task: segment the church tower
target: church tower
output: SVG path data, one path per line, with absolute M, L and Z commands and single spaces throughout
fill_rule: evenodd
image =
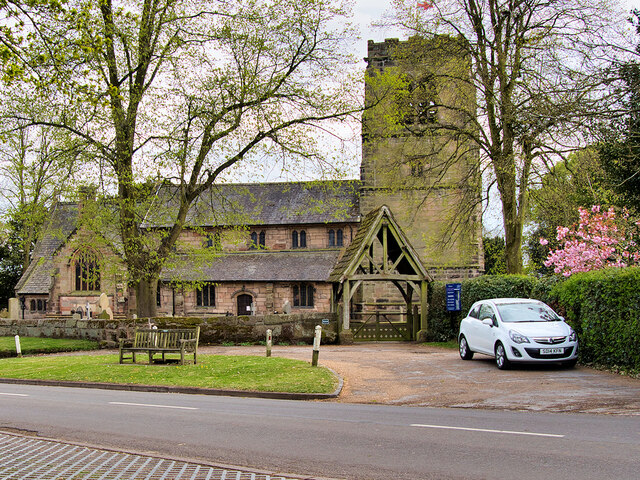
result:
M 463 80 L 471 75 L 470 64 L 458 39 L 446 36 L 428 40 L 414 36 L 406 41 L 388 39 L 381 43 L 368 42 L 365 103 L 367 108 L 363 116 L 363 150 L 361 172 L 360 211 L 363 216 L 382 205 L 388 206 L 434 279 L 448 280 L 479 275 L 484 269 L 481 222 L 481 185 L 478 148 L 471 140 L 475 122 L 476 102 L 472 82 Z

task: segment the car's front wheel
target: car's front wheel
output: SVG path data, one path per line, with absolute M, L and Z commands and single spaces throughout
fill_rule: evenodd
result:
M 474 352 L 469 349 L 468 343 L 464 335 L 461 335 L 459 342 L 459 349 L 460 357 L 464 360 L 470 360 L 473 358 Z
M 573 368 L 576 366 L 577 362 L 577 359 L 578 358 L 563 362 L 562 365 L 568 368 Z
M 504 370 L 510 368 L 511 362 L 507 359 L 506 351 L 504 346 L 501 342 L 497 342 L 495 349 L 495 360 L 496 364 L 499 369 Z

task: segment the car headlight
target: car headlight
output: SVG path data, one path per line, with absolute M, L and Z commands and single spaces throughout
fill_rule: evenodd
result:
M 577 335 L 575 331 L 571 331 L 571 334 L 569 336 L 569 341 L 575 342 L 576 340 L 577 342 Z
M 525 336 L 513 330 L 510 330 L 509 335 L 512 341 L 518 344 L 525 343 L 529 343 L 529 339 Z

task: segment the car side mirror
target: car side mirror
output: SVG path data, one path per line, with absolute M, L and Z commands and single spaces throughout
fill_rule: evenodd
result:
M 492 319 L 488 317 L 482 320 L 482 323 L 485 325 L 489 325 L 487 326 L 493 327 L 494 325 L 493 319 Z

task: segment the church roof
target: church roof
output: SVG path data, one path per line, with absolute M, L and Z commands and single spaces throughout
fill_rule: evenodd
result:
M 355 180 L 343 180 L 341 181 L 325 181 L 278 183 L 226 184 L 215 185 L 201 195 L 192 205 L 187 215 L 186 226 L 203 226 L 278 225 L 311 224 L 345 222 L 357 222 L 359 218 L 359 193 L 360 182 Z M 159 189 L 157 195 L 142 224 L 143 228 L 166 227 L 174 223 L 171 215 L 177 207 L 180 192 L 177 186 L 164 186 Z
M 340 254 L 340 249 L 308 250 L 301 249 L 294 250 L 247 252 L 232 252 L 224 254 L 217 258 L 205 260 L 196 256 L 185 256 L 182 260 L 171 266 L 166 267 L 162 273 L 161 280 L 165 281 L 180 280 L 195 280 L 225 282 L 254 282 L 326 282 L 328 277 Z
M 48 221 L 43 228 L 41 237 L 36 244 L 32 256 L 32 261 L 21 277 L 15 289 L 18 295 L 29 294 L 48 294 L 52 284 L 52 276 L 54 272 L 53 257 L 55 253 L 66 241 L 77 226 L 78 208 L 77 204 L 63 203 L 56 203 L 52 208 Z

